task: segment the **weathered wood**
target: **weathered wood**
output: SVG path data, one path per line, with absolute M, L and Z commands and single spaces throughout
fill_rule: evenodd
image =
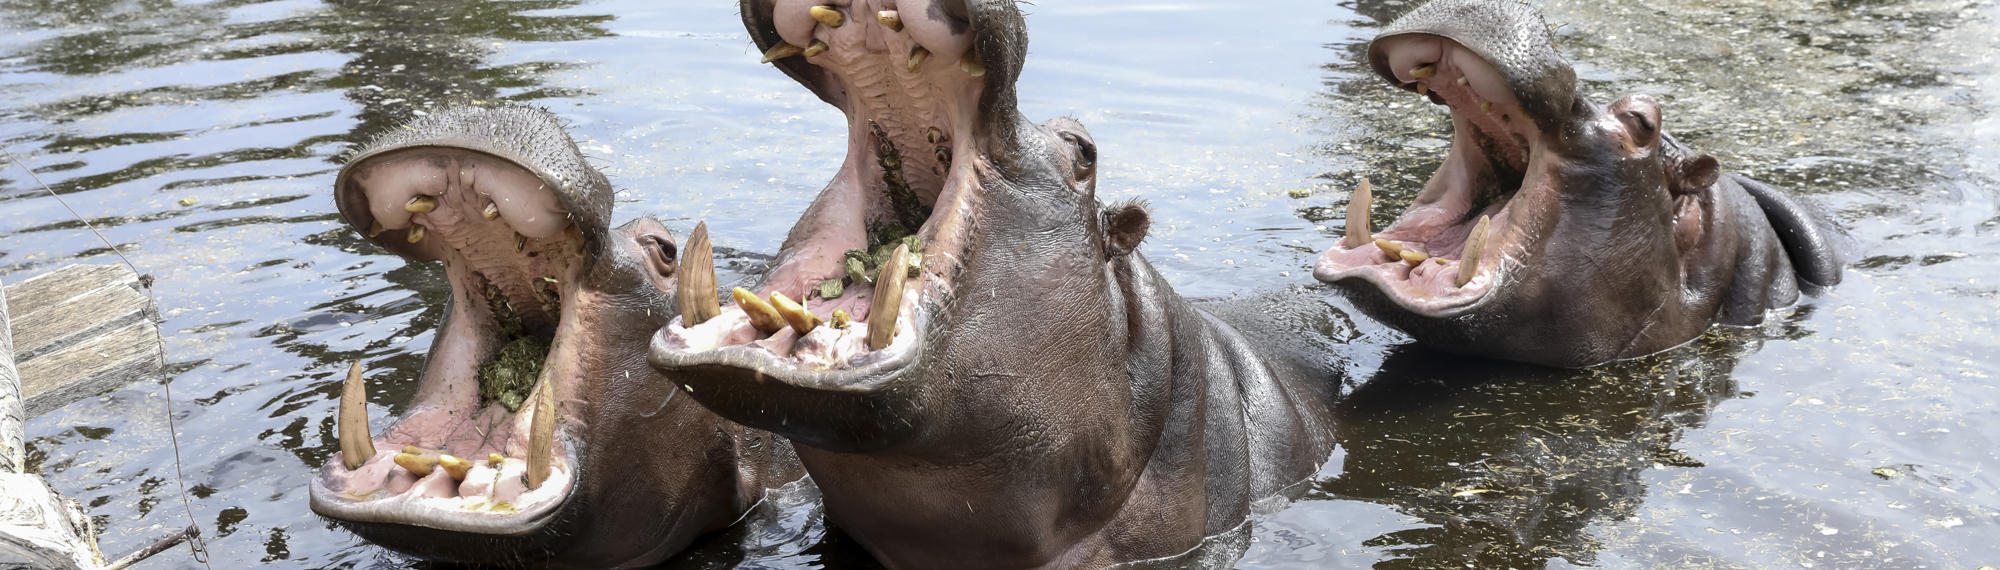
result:
M 82 399 L 109 392 L 151 374 L 165 364 L 157 333 L 158 310 L 139 289 L 139 276 L 121 265 L 73 265 L 4 288 L 4 294 L 13 313 L 14 356 L 25 417 L 32 417 Z
M 25 412 L 18 372 L 15 364 L 7 297 L 0 294 L 0 447 L 0 508 L 0 568 L 98 568 L 104 564 L 88 519 L 77 503 L 60 495 L 36 474 L 23 472 L 26 468 L 23 444 Z
M 18 473 L 25 470 L 24 425 L 26 419 L 18 373 L 14 363 L 14 352 L 7 300 L 4 295 L 0 295 L 0 473 Z

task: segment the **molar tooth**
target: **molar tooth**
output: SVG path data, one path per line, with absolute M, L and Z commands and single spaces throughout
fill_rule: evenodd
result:
M 1426 64 L 1411 69 L 1409 73 L 1415 79 L 1425 79 L 1435 75 L 1436 69 L 1435 64 Z
M 535 391 L 535 411 L 531 422 L 527 468 L 528 488 L 533 489 L 538 488 L 549 478 L 554 458 L 554 427 L 558 410 L 553 392 L 555 388 L 552 379 L 544 372 L 542 379 Z
M 1455 280 L 1455 286 L 1463 287 L 1471 281 L 1476 274 L 1486 241 L 1490 223 L 1490 216 L 1482 216 L 1475 226 L 1468 238 L 1464 248 L 1458 274 Z
M 1456 86 L 1464 87 L 1469 86 L 1469 78 L 1465 76 L 1461 76 L 1455 80 Z
M 1416 89 L 1417 93 L 1421 96 L 1428 96 L 1429 91 L 1426 83 L 1420 81 L 1416 83 Z
M 815 6 L 809 9 L 810 16 L 818 22 L 831 28 L 838 28 L 844 25 L 845 21 L 845 15 L 836 9 L 826 6 Z
M 419 243 L 424 239 L 426 231 L 424 226 L 420 225 L 413 225 L 408 232 L 406 239 L 407 242 L 413 244 Z
M 906 66 L 908 71 L 916 71 L 921 67 L 931 54 L 929 50 L 919 45 L 914 47 L 910 52 Z
M 681 251 L 679 278 L 676 294 L 685 327 L 694 327 L 720 314 L 719 298 L 716 294 L 716 277 L 711 246 L 705 222 L 700 222 L 693 231 L 686 245 Z
M 835 278 L 822 281 L 818 287 L 818 291 L 821 298 L 827 300 L 836 299 L 842 296 L 846 290 L 844 284 L 840 278 Z
M 500 216 L 500 211 L 498 208 L 497 203 L 488 202 L 482 211 L 482 215 L 486 220 L 490 221 L 498 219 Z
M 337 417 L 337 430 L 343 461 L 349 470 L 357 469 L 376 454 L 368 424 L 365 396 L 365 383 L 361 366 L 358 361 L 351 365 L 341 393 Z
M 968 50 L 961 58 L 959 63 L 962 70 L 975 78 L 984 77 L 986 70 L 975 52 Z
M 472 462 L 468 460 L 460 458 L 448 454 L 439 456 L 436 461 L 438 466 L 443 468 L 449 476 L 456 481 L 464 481 L 468 472 L 472 466 Z
M 817 56 L 827 51 L 829 47 L 824 41 L 816 40 L 803 50 L 802 54 L 808 58 Z
M 926 129 L 926 137 L 928 142 L 935 145 L 944 141 L 945 139 L 944 133 L 938 128 L 933 126 Z
M 418 477 L 425 477 L 432 473 L 439 463 L 439 457 L 435 456 L 406 453 L 399 453 L 392 458 L 394 462 Z
M 435 210 L 438 206 L 438 202 L 436 198 L 426 195 L 417 195 L 410 200 L 405 206 L 405 210 L 410 213 L 427 213 Z
M 784 320 L 788 324 L 801 335 L 809 333 L 823 322 L 818 316 L 780 292 L 772 291 L 770 299 L 770 303 Z
M 371 225 L 366 236 L 372 239 L 377 237 L 388 230 L 378 221 L 371 221 Z
M 780 42 L 764 53 L 760 63 L 771 63 L 775 61 L 799 55 L 806 49 L 789 43 Z
M 765 333 L 774 333 L 785 328 L 786 322 L 776 309 L 747 289 L 740 287 L 732 289 L 732 294 L 737 304 L 749 318 L 751 325 L 758 330 Z
M 1480 103 L 1480 108 L 1482 112 L 1490 112 L 1492 108 L 1492 103 L 1489 101 L 1485 101 L 1481 100 Z
M 1374 244 L 1385 253 L 1392 258 L 1399 258 L 1403 248 L 1396 244 L 1385 239 L 1378 238 L 1374 240 Z
M 516 233 L 515 248 L 518 253 L 524 251 L 527 240 L 526 236 Z
M 1352 249 L 1373 241 L 1370 216 L 1372 205 L 1372 186 L 1368 178 L 1363 178 L 1358 187 L 1351 196 L 1347 209 L 1347 231 L 1341 246 Z
M 852 317 L 843 309 L 835 309 L 830 317 L 829 326 L 838 330 L 846 330 L 852 321 Z
M 878 21 L 893 31 L 902 31 L 904 27 L 897 10 L 885 10 L 877 12 Z
M 884 264 L 876 278 L 876 285 L 869 318 L 869 346 L 871 350 L 882 350 L 888 348 L 894 339 L 904 286 L 909 264 L 909 244 L 902 244 L 897 247 L 888 262 Z

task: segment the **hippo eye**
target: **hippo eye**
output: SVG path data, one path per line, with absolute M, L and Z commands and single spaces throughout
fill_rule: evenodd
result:
M 642 239 L 646 249 L 653 257 L 653 263 L 662 276 L 671 276 L 677 263 L 677 247 L 671 240 L 655 236 L 646 236 Z
M 1074 162 L 1074 168 L 1079 174 L 1094 172 L 1095 163 L 1097 159 L 1097 150 L 1092 142 L 1077 134 L 1070 132 L 1061 132 L 1060 137 L 1077 150 Z

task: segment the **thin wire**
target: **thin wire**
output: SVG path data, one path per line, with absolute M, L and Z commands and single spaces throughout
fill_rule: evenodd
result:
M 188 542 L 191 548 L 194 559 L 212 570 L 199 521 L 195 516 L 188 500 L 173 409 L 171 388 L 172 378 L 163 378 L 162 385 L 164 391 L 166 414 L 176 473 L 176 482 L 180 490 L 180 500 L 190 521 L 193 532 Z M 35 172 L 4 148 L 0 148 L 0 154 L 27 173 L 45 192 L 67 210 L 94 235 L 136 275 L 146 275 L 114 245 L 88 221 L 39 178 Z M 157 327 L 153 327 L 155 341 L 161 355 L 166 354 L 164 340 Z M 149 301 L 157 308 L 159 304 L 151 287 L 148 283 L 144 288 Z

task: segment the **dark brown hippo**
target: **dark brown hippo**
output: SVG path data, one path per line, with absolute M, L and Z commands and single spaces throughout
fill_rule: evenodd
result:
M 645 361 L 649 337 L 679 312 L 674 304 L 676 244 L 661 223 L 645 217 L 611 230 L 612 189 L 606 179 L 588 165 L 554 117 L 536 108 L 456 108 L 390 131 L 355 153 L 334 181 L 342 219 L 374 243 L 413 262 L 442 261 L 453 296 L 407 411 L 379 437 L 370 437 L 360 364 L 350 371 L 337 422 L 342 454 L 331 459 L 311 485 L 311 508 L 372 542 L 423 558 L 516 566 L 610 567 L 649 564 L 673 555 L 701 533 L 730 525 L 772 489 L 803 478 L 791 445 L 768 434 L 726 421 L 673 389 Z
M 1316 362 L 1275 352 L 1180 298 L 1136 250 L 1148 230 L 1148 215 L 1138 204 L 1102 205 L 1095 196 L 1096 145 L 1073 119 L 1032 124 L 1017 111 L 1014 88 L 1026 51 L 1025 24 L 1013 1 L 926 0 L 823 2 L 748 0 L 741 6 L 747 26 L 766 58 L 846 114 L 850 123 L 849 158 L 790 233 L 759 291 L 739 290 L 731 307 L 695 287 L 683 287 L 687 310 L 655 337 L 651 362 L 699 400 L 725 417 L 790 438 L 820 489 L 830 520 L 889 567 L 907 568 L 1091 567 L 1178 556 L 1242 525 L 1261 501 L 1295 492 L 1332 450 L 1326 374 Z M 683 259 L 684 280 L 702 274 L 692 250 Z
M 1407 210 L 1387 230 L 1369 232 L 1370 197 L 1365 187 L 1350 200 L 1347 236 L 1317 261 L 1314 276 L 1342 288 L 1363 311 L 1440 350 L 1574 368 L 1653 353 L 1690 341 L 1713 324 L 1752 325 L 1761 322 L 1767 310 L 1792 304 L 1801 294 L 1838 283 L 1841 273 L 1831 232 L 1818 217 L 1774 188 L 1738 175 L 1721 173 L 1716 160 L 1685 147 L 1664 131 L 1660 106 L 1645 96 L 1629 96 L 1603 107 L 1577 94 L 1574 70 L 1554 51 L 1550 29 L 1533 7 L 1512 0 L 1440 0 L 1420 7 L 1389 25 L 1370 45 L 1369 62 L 1383 79 L 1450 108 L 1456 133 L 1450 154 Z

